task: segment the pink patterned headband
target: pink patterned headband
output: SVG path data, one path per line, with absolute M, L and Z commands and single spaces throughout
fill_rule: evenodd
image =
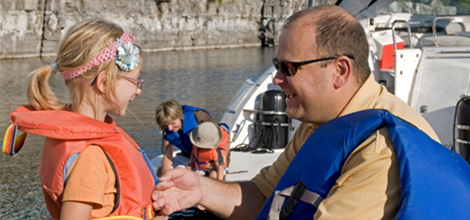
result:
M 122 42 L 122 44 L 126 44 L 128 43 L 133 44 L 134 42 L 134 36 L 131 35 L 125 32 L 124 32 L 120 38 L 116 41 L 113 42 L 106 48 L 96 57 L 93 59 L 87 64 L 76 69 L 69 71 L 60 71 L 60 72 L 66 80 L 72 79 L 84 73 L 92 68 L 92 67 L 97 66 L 110 60 L 115 59 L 118 52 L 119 43 L 118 41 Z

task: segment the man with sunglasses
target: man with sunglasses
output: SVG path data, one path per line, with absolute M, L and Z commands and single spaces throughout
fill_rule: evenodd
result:
M 166 173 L 160 178 L 161 182 L 153 193 L 154 207 L 161 208 L 161 214 L 166 214 L 197 204 L 201 204 L 211 211 L 224 218 L 237 219 L 254 219 L 259 212 L 303 144 L 319 126 L 338 117 L 367 109 L 384 109 L 408 121 L 438 141 L 437 136 L 427 122 L 409 106 L 388 92 L 385 88 L 376 82 L 368 64 L 369 47 L 363 27 L 351 14 L 336 6 L 320 6 L 303 10 L 294 14 L 285 22 L 279 41 L 277 53 L 273 63 L 277 70 L 273 83 L 279 86 L 287 96 L 286 101 L 287 107 L 286 112 L 289 117 L 302 121 L 294 136 L 278 159 L 270 166 L 263 168 L 257 176 L 250 181 L 235 183 L 226 183 L 199 177 L 182 169 L 177 169 Z M 317 208 L 313 219 L 391 219 L 397 213 L 400 196 L 400 177 L 394 148 L 387 128 L 380 128 L 373 133 L 350 154 L 345 162 L 340 174 L 326 197 L 319 203 L 314 202 Z M 296 167 L 301 170 L 317 169 L 315 167 Z M 310 199 L 316 198 L 312 194 Z M 271 212 L 268 216 L 273 217 Z

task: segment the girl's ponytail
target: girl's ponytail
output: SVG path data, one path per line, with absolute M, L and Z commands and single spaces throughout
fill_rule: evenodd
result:
M 56 97 L 49 84 L 49 80 L 50 76 L 53 71 L 52 67 L 49 65 L 40 68 L 30 73 L 30 80 L 28 88 L 27 95 L 29 102 L 33 105 L 35 109 L 40 110 L 61 110 L 65 108 L 65 105 Z

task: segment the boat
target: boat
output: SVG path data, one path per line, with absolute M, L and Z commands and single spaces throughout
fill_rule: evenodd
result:
M 430 124 L 436 132 L 442 144 L 448 148 L 455 151 L 470 162 L 469 139 L 470 131 L 470 6 L 468 2 L 451 0 L 447 1 L 432 0 L 428 1 L 360 0 L 343 1 L 339 0 L 336 4 L 353 14 L 362 24 L 368 37 L 370 49 L 369 63 L 376 80 L 422 115 Z M 271 164 L 283 151 L 285 144 L 290 141 L 300 122 L 286 117 L 284 104 L 285 95 L 271 82 L 277 72 L 272 66 L 259 76 L 247 79 L 229 104 L 220 122 L 227 124 L 230 128 L 231 152 L 229 169 L 226 177 L 227 181 L 250 180 L 264 167 Z M 324 2 L 310 1 L 313 6 Z

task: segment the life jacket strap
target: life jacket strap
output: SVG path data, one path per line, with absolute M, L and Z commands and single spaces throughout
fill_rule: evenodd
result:
M 323 199 L 320 195 L 314 192 L 310 191 L 306 189 L 306 186 L 301 180 L 297 185 L 289 187 L 281 191 L 279 190 L 275 191 L 275 195 L 274 195 L 269 214 L 267 219 L 271 220 L 288 219 L 294 210 L 298 202 L 301 201 L 310 204 L 316 208 L 317 208 Z M 287 196 L 289 199 L 283 204 Z

